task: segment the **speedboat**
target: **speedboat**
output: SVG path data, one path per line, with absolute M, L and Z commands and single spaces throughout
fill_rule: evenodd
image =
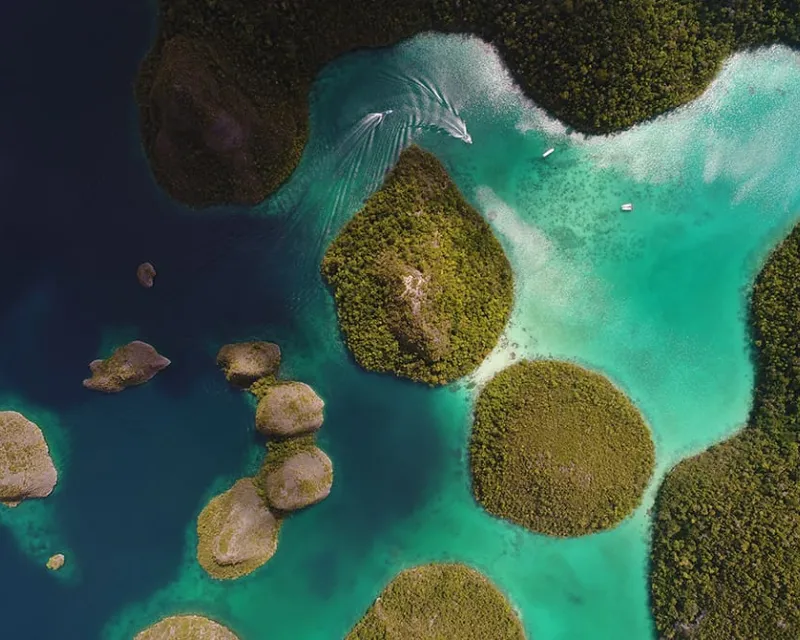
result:
M 626 203 L 621 206 L 621 210 L 624 211 L 628 212 L 633 210 L 633 204 L 631 203 Z
M 553 153 L 555 149 L 554 148 L 550 148 L 544 152 L 542 156 L 544 158 L 548 157 L 549 155 Z

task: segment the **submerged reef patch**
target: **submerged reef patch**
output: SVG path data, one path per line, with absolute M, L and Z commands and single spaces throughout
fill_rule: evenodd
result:
M 658 631 L 663 638 L 697 637 L 712 640 L 793 640 L 800 637 L 800 393 L 800 225 L 773 252 L 755 281 L 751 302 L 751 319 L 756 361 L 756 388 L 749 425 L 737 436 L 677 465 L 667 476 L 657 497 L 652 547 L 650 581 L 652 607 Z
M 513 279 L 509 261 L 487 223 L 465 200 L 434 156 L 414 146 L 404 151 L 382 188 L 369 199 L 362 210 L 346 225 L 328 249 L 322 263 L 322 274 L 333 289 L 338 317 L 347 345 L 360 365 L 369 370 L 392 373 L 432 385 L 448 383 L 473 371 L 496 344 L 509 317 L 513 299 Z
M 502 593 L 483 575 L 470 567 L 459 564 L 429 564 L 408 569 L 398 574 L 382 592 L 345 640 L 403 640 L 412 638 L 416 640 L 524 640 L 525 636 L 519 619 Z
M 616 525 L 636 508 L 653 471 L 654 449 L 649 430 L 638 411 L 620 390 L 603 376 L 567 362 L 551 361 L 526 361 L 514 365 L 498 373 L 478 395 L 470 443 L 470 462 L 474 494 L 478 502 L 491 513 L 541 533 L 557 536 L 577 536 L 610 528 Z

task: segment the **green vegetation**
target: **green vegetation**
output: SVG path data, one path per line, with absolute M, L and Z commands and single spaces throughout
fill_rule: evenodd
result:
M 603 376 L 566 362 L 550 361 L 525 361 L 499 372 L 479 394 L 470 444 L 470 459 L 474 496 L 489 512 L 538 532 L 558 536 L 577 536 L 613 527 L 636 508 L 652 473 L 654 462 L 654 449 L 648 428 L 631 402 Z
M 795 45 L 800 41 L 800 14 L 792 0 L 542 0 L 538 2 L 483 0 L 406 0 L 400 3 L 376 3 L 369 0 L 351 0 L 263 2 L 255 0 L 160 0 L 160 30 L 155 44 L 142 65 L 137 84 L 144 142 L 158 180 L 173 196 L 196 206 L 225 202 L 248 202 L 268 196 L 295 168 L 307 138 L 308 89 L 321 68 L 344 53 L 361 48 L 387 46 L 425 30 L 474 33 L 495 45 L 524 91 L 540 105 L 581 132 L 604 133 L 626 127 L 680 105 L 701 93 L 725 57 L 737 49 L 777 41 Z M 240 181 L 241 162 L 226 163 L 206 147 L 198 135 L 182 147 L 184 165 L 172 175 L 159 166 L 155 147 L 166 109 L 162 97 L 153 90 L 166 63 L 165 44 L 180 36 L 193 74 L 181 73 L 179 77 L 210 78 L 197 84 L 194 96 L 203 96 L 208 108 L 198 109 L 201 129 L 223 109 L 247 125 L 258 157 Z
M 751 304 L 751 320 L 756 350 L 756 391 L 749 426 L 736 437 L 677 465 L 668 475 L 657 498 L 651 564 L 652 606 L 658 631 L 663 638 L 693 637 L 711 640 L 796 640 L 800 635 L 800 415 L 800 232 L 798 226 L 771 256 L 755 282 Z
M 322 263 L 322 273 L 334 291 L 339 321 L 348 346 L 359 364 L 369 370 L 388 372 L 431 384 L 443 384 L 469 373 L 482 361 L 496 343 L 508 319 L 513 299 L 512 271 L 502 248 L 483 219 L 463 198 L 436 158 L 414 146 L 404 152 L 382 188 L 369 199 L 363 209 L 349 222 L 329 248 Z
M 357 625 L 347 636 L 345 640 L 524 640 L 525 636 L 520 621 L 501 592 L 483 575 L 471 568 L 457 564 L 428 564 L 403 571 L 387 586 Z

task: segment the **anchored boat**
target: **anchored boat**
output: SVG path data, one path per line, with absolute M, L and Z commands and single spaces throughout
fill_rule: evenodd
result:
M 633 204 L 631 203 L 626 203 L 621 206 L 622 211 L 624 211 L 628 212 L 633 210 Z
M 555 149 L 554 148 L 550 148 L 544 152 L 542 157 L 545 158 L 547 157 L 554 152 Z

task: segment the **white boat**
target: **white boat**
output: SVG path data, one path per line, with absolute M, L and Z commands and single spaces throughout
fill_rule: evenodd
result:
M 554 148 L 550 148 L 544 152 L 542 157 L 545 158 L 547 157 L 554 152 L 555 149 Z
M 631 203 L 626 203 L 621 206 L 621 210 L 624 211 L 628 212 L 633 210 L 633 204 Z

